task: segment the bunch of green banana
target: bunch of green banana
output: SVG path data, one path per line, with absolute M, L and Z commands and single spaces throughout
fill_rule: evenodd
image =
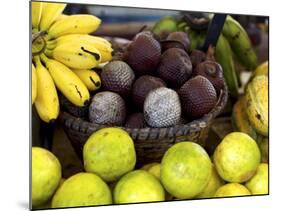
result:
M 36 2 L 31 2 L 32 16 L 32 32 L 39 36 L 33 36 L 32 47 L 33 58 L 32 65 L 32 104 L 33 102 L 40 118 L 47 123 L 54 120 L 58 117 L 60 107 L 58 98 L 57 89 L 73 104 L 81 107 L 88 103 L 90 99 L 90 95 L 89 91 L 95 91 L 101 87 L 101 80 L 98 74 L 91 69 L 96 67 L 102 63 L 109 62 L 112 58 L 112 54 L 113 50 L 111 44 L 105 39 L 100 37 L 88 35 L 96 30 L 100 26 L 101 21 L 98 17 L 91 15 L 64 15 L 62 13 L 67 4 L 58 3 Z

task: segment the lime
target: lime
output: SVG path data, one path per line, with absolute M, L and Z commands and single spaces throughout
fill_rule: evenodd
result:
M 160 163 L 154 162 L 152 163 L 150 163 L 145 165 L 140 169 L 145 170 L 150 173 L 154 176 L 160 181 L 160 165 L 161 167 Z
M 212 171 L 211 176 L 207 185 L 200 194 L 195 197 L 198 198 L 208 198 L 213 197 L 218 188 L 224 185 L 224 181 L 221 179 L 216 170 L 213 164 L 212 166 Z
M 126 131 L 118 128 L 103 128 L 92 134 L 87 141 L 83 149 L 84 167 L 87 172 L 94 173 L 98 175 L 104 180 L 108 182 L 115 181 L 121 177 L 121 176 L 130 171 L 133 170 L 136 162 L 136 155 L 133 141 Z
M 141 169 L 142 170 L 147 170 L 151 167 L 159 163 L 155 162 L 152 162 L 154 163 L 149 163 L 142 166 Z
M 238 132 L 234 132 L 225 136 L 221 143 L 216 147 L 214 154 L 214 163 L 219 175 L 226 181 L 236 183 L 241 183 L 246 181 L 254 175 L 257 168 L 260 162 L 261 158 L 259 148 L 255 141 L 248 135 L 244 133 Z
M 77 173 L 64 181 L 58 189 L 55 194 L 52 200 L 52 208 L 84 206 L 101 205 L 112 204 L 112 199 L 111 192 L 109 188 L 105 182 L 98 176 L 94 174 L 90 173 Z
M 168 149 L 165 153 L 163 158 L 161 162 L 161 169 L 160 173 L 161 181 L 166 190 L 172 195 L 179 199 L 185 199 L 192 198 L 198 194 L 203 191 L 208 182 L 211 175 L 212 164 L 208 155 L 204 149 L 199 145 L 195 143 L 191 142 L 181 142 L 174 145 Z
M 121 178 L 116 185 L 114 191 L 114 202 L 118 204 L 123 203 L 149 202 L 158 201 L 164 201 L 165 199 L 165 193 L 163 188 L 161 184 L 158 179 L 157 179 L 152 175 L 144 170 L 136 170 L 129 173 L 128 173 Z
M 50 199 L 54 193 L 59 184 L 61 177 L 61 166 L 58 160 L 54 154 L 45 149 L 38 147 L 32 147 L 32 206 L 36 207 L 46 203 Z
M 246 182 L 245 186 L 250 190 L 253 195 L 260 194 L 268 194 L 268 164 L 264 163 L 261 163 L 258 167 L 256 174 L 248 181 Z
M 236 196 L 251 195 L 250 191 L 244 186 L 238 183 L 228 183 L 228 184 L 221 186 L 216 192 L 214 196 L 215 197 L 225 197 Z

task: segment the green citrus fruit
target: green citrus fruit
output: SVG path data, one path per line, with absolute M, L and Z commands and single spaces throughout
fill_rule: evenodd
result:
M 54 154 L 45 149 L 38 147 L 32 147 L 32 206 L 36 207 L 46 203 L 50 199 L 54 193 L 59 184 L 61 177 L 61 167 L 60 163 Z
M 165 153 L 163 158 L 161 162 L 161 169 L 160 173 L 161 181 L 166 190 L 172 195 L 179 199 L 185 199 L 192 198 L 198 194 L 203 191 L 209 180 L 211 173 L 212 164 L 208 155 L 204 149 L 199 145 L 195 143 L 191 142 L 181 142 L 174 145 L 168 149 Z
M 198 198 L 208 198 L 213 197 L 218 188 L 224 185 L 224 181 L 221 179 L 216 170 L 213 164 L 212 167 L 212 171 L 211 176 L 207 185 L 206 186 L 200 194 L 195 197 Z
M 246 182 L 245 186 L 250 190 L 253 195 L 260 194 L 268 194 L 268 164 L 264 163 L 261 163 L 258 167 L 256 174 L 248 181 Z
M 115 181 L 121 177 L 121 176 L 130 171 L 133 170 L 136 162 L 136 155 L 133 141 L 126 131 L 118 128 L 103 128 L 92 134 L 87 141 L 83 149 L 84 167 L 87 172 L 94 173 L 98 175 L 104 180 L 108 182 Z
M 141 169 L 142 170 L 147 170 L 151 167 L 159 163 L 155 162 L 152 162 L 154 163 L 149 163 L 142 166 Z
M 112 199 L 111 192 L 109 188 L 105 182 L 98 176 L 92 173 L 78 173 L 65 180 L 62 184 L 58 189 L 53 197 L 52 202 L 52 208 L 67 207 L 86 206 L 101 205 L 112 204 Z
M 128 173 L 121 178 L 116 185 L 114 191 L 114 202 L 118 204 L 123 203 L 149 202 L 156 201 L 164 201 L 165 197 L 165 193 L 163 188 L 161 184 L 158 179 L 157 179 L 152 175 L 146 171 L 144 170 L 136 170 L 129 173 Z
M 214 196 L 215 197 L 225 197 L 236 196 L 251 195 L 250 191 L 244 186 L 238 183 L 229 183 L 220 187 L 216 192 Z
M 261 158 L 260 151 L 258 146 L 255 141 L 251 137 L 244 133 L 238 132 L 234 132 L 227 135 L 217 147 L 214 154 L 214 163 L 218 173 L 225 181 L 236 183 L 241 183 L 246 181 L 254 175 L 257 168 L 260 162 Z
M 145 170 L 150 173 L 154 176 L 160 181 L 160 165 L 161 167 L 160 163 L 155 162 L 153 163 L 147 164 L 142 167 L 142 168 L 140 169 Z

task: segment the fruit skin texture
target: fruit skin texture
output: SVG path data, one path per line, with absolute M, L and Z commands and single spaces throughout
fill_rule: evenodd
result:
M 56 119 L 58 117 L 60 108 L 59 105 L 59 100 L 56 88 L 53 80 L 50 74 L 47 69 L 43 66 L 38 57 L 37 56 L 35 60 L 37 79 L 37 94 L 35 102 L 35 107 L 40 119 L 47 123 L 48 123 L 52 120 Z
M 154 176 L 147 172 L 143 170 L 135 170 L 123 176 L 118 182 L 114 189 L 114 193 L 113 194 L 114 198 L 114 202 L 118 204 L 125 203 L 150 202 L 157 201 L 164 201 L 165 199 L 165 192 L 161 184 L 160 183 Z
M 184 50 L 177 48 L 170 48 L 164 52 L 161 56 L 161 59 L 159 64 L 157 68 L 157 75 L 173 87 L 179 87 L 183 84 L 191 77 L 192 73 L 192 65 L 190 59 L 188 55 Z
M 61 166 L 59 161 L 54 154 L 45 149 L 38 147 L 32 147 L 32 206 L 34 207 L 42 205 L 50 199 L 54 193 L 59 184 L 61 177 Z
M 251 137 L 244 133 L 238 132 L 233 132 L 224 137 L 224 138 L 220 144 L 216 147 L 214 154 L 214 163 L 218 173 L 224 180 L 229 182 L 236 183 L 241 183 L 246 181 L 250 179 L 255 173 L 259 164 L 261 159 L 261 155 L 258 146 L 255 141 Z
M 212 171 L 211 176 L 208 183 L 201 193 L 195 197 L 198 198 L 209 198 L 213 197 L 218 188 L 219 188 L 225 184 L 225 182 L 221 179 L 216 170 L 214 165 L 212 165 Z
M 95 71 L 91 70 L 72 70 L 81 80 L 87 87 L 89 91 L 94 91 L 100 88 L 101 86 L 101 80 L 99 76 Z
M 107 91 L 103 91 L 96 94 L 92 99 L 92 101 L 89 107 L 89 117 L 90 121 L 98 124 L 113 125 L 122 125 L 126 117 L 126 110 L 125 103 L 121 96 L 116 93 Z
M 195 143 L 191 142 L 181 142 L 174 145 L 166 151 L 163 158 L 161 162 L 161 168 L 160 175 L 161 181 L 167 192 L 179 199 L 188 199 L 192 198 L 201 193 L 208 183 L 211 176 L 212 166 L 211 160 L 205 150 L 199 145 Z
M 149 93 L 145 100 L 144 105 L 144 118 L 147 123 L 148 124 L 153 127 L 166 127 L 170 126 L 175 125 L 180 121 L 181 115 L 181 106 L 178 94 L 173 90 L 165 87 L 161 87 L 149 92 Z
M 125 127 L 132 128 L 142 128 L 146 127 L 146 123 L 145 122 L 143 113 L 137 112 L 139 113 L 134 113 L 129 116 L 126 121 L 125 126 Z
M 93 15 L 80 14 L 76 15 L 71 15 L 60 20 L 55 22 L 50 28 L 48 31 L 48 35 L 52 38 L 55 38 L 63 35 L 72 34 L 88 34 L 94 32 L 99 26 L 101 22 L 101 20 L 95 16 Z
M 227 16 L 226 21 L 225 21 L 222 33 L 226 37 L 230 44 L 232 49 L 240 63 L 250 70 L 254 70 L 257 66 L 257 57 L 250 40 L 248 35 L 244 28 L 234 19 L 230 16 Z
M 242 185 L 238 183 L 229 183 L 219 188 L 216 192 L 214 196 L 215 197 L 225 197 L 238 196 L 251 195 L 250 191 L 243 185 Z
M 160 60 L 161 52 L 161 48 L 160 44 L 153 36 L 151 32 L 146 31 L 144 32 L 138 33 L 128 47 L 127 50 L 124 55 L 124 59 L 135 72 L 138 75 L 153 74 L 156 70 L 158 64 Z
M 258 167 L 256 174 L 248 181 L 245 184 L 246 187 L 250 190 L 253 195 L 260 194 L 268 194 L 268 164 L 264 163 L 261 163 Z
M 48 59 L 46 56 L 42 55 L 41 54 L 41 58 L 44 62 L 45 63 L 48 70 L 53 79 L 56 86 L 70 102 L 77 106 L 83 106 L 88 103 L 90 96 L 89 92 L 86 86 L 85 85 L 76 74 L 71 71 L 68 67 L 61 63 L 57 61 L 52 59 Z
M 264 136 L 268 136 L 268 77 L 263 75 L 259 76 L 256 76 L 248 85 L 246 89 L 246 93 L 245 95 L 247 107 L 247 109 L 246 109 L 249 121 L 254 128 L 257 132 Z
M 32 65 L 32 104 L 33 104 L 36 98 L 37 94 L 37 77 L 36 70 L 33 64 Z
M 241 96 L 243 97 L 240 97 L 233 107 L 232 116 L 232 124 L 235 130 L 236 131 L 245 133 L 252 137 L 255 141 L 256 140 L 258 135 L 255 130 L 251 125 L 248 119 L 247 112 L 246 113 L 247 106 L 245 96 Z
M 130 67 L 129 65 L 122 61 L 113 61 L 108 63 L 103 67 L 103 69 L 101 75 L 102 84 L 104 89 L 110 91 L 115 92 L 119 94 L 124 97 L 129 96 L 131 92 L 132 87 L 135 77 L 135 75 L 133 71 Z
M 132 91 L 132 95 L 133 103 L 141 110 L 143 110 L 143 107 L 145 99 L 150 91 L 160 87 L 166 87 L 166 83 L 161 79 L 156 77 L 147 75 L 143 75 L 137 79 L 133 85 Z
M 84 168 L 88 172 L 96 173 L 98 175 L 107 182 L 117 181 L 121 176 L 130 171 L 133 170 L 136 162 L 136 155 L 133 141 L 126 131 L 118 128 L 105 128 L 99 130 L 91 135 L 84 146 L 83 151 Z
M 52 208 L 67 207 L 85 206 L 98 205 L 103 205 L 112 204 L 112 198 L 110 189 L 107 185 L 101 178 L 94 174 L 90 173 L 86 173 L 78 173 L 65 180 L 55 194 L 52 200 Z
M 43 2 L 42 5 L 43 5 L 41 17 L 40 22 L 40 31 L 44 31 L 48 29 L 55 20 L 61 15 L 67 4 L 58 3 L 50 2 L 52 3 Z
M 261 158 L 262 163 L 268 163 L 269 159 L 269 142 L 268 137 L 263 137 L 258 144 L 261 152 L 262 160 Z
M 182 105 L 183 113 L 188 117 L 198 118 L 211 111 L 214 107 L 216 103 L 217 99 L 216 91 L 212 84 L 209 80 L 204 77 L 199 75 L 189 80 L 182 86 L 178 92 Z
M 268 76 L 269 74 L 269 72 L 268 61 L 265 61 L 265 62 L 259 65 L 256 69 L 254 73 L 253 77 L 260 75 L 263 75 Z
M 38 28 L 39 25 L 42 12 L 42 4 L 43 6 L 42 2 L 31 2 L 31 6 L 32 6 L 31 10 L 32 14 L 32 27 L 34 28 Z

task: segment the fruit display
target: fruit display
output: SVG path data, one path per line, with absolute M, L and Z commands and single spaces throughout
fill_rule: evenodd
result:
M 208 28 L 213 19 L 213 14 L 205 14 L 193 22 L 190 15 L 183 14 L 159 17 L 152 25 L 137 28 L 130 38 L 123 38 L 121 29 L 117 37 L 110 35 L 117 27 L 105 18 L 103 13 L 95 13 L 85 5 L 81 13 L 71 11 L 77 5 L 71 4 L 44 2 L 31 2 L 32 21 L 32 54 L 30 72 L 31 78 L 30 101 L 33 107 L 33 118 L 39 121 L 39 129 L 35 127 L 36 121 L 32 121 L 32 129 L 39 138 L 32 137 L 32 209 L 77 207 L 152 202 L 215 198 L 269 194 L 269 61 L 260 61 L 247 31 L 235 17 L 228 14 L 216 42 L 205 50 L 202 46 L 206 39 Z M 218 121 L 222 119 L 226 120 L 223 124 Z

